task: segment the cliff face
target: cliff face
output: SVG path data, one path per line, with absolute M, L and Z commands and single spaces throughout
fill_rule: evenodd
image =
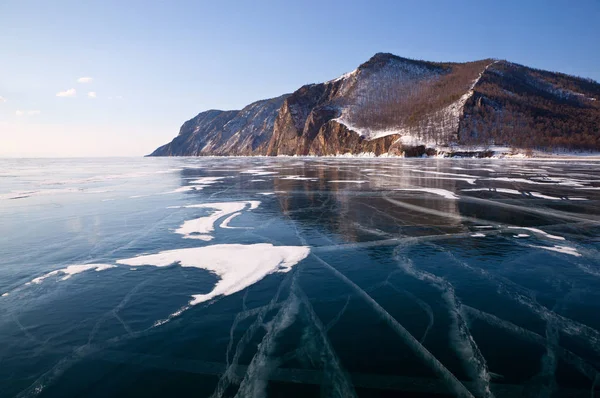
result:
M 505 145 L 547 148 L 555 146 L 577 149 L 600 149 L 600 85 L 593 81 L 560 74 L 536 70 L 504 61 L 485 60 L 465 63 L 439 63 L 411 60 L 388 54 L 377 54 L 355 70 L 331 81 L 303 86 L 292 94 L 253 103 L 240 111 L 207 111 L 184 123 L 178 136 L 170 143 L 157 149 L 151 156 L 252 155 L 329 155 L 370 152 L 379 155 L 385 154 L 418 153 L 414 148 L 432 148 L 445 145 Z
M 169 143 L 156 149 L 150 156 L 191 156 L 214 155 L 255 155 L 264 154 L 272 134 L 274 122 L 287 95 L 275 98 L 256 102 L 249 105 L 240 111 L 226 111 L 212 110 L 203 112 L 183 124 L 177 137 Z

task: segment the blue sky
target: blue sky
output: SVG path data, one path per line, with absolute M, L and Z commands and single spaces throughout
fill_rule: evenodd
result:
M 184 121 L 207 109 L 238 109 L 253 101 L 291 92 L 304 84 L 329 80 L 353 69 L 377 52 L 389 52 L 406 57 L 436 61 L 467 61 L 491 57 L 600 80 L 600 0 L 556 1 L 375 1 L 241 1 L 154 1 L 150 0 L 56 1 L 0 0 L 0 156 L 105 156 L 144 155 L 173 138 Z M 77 82 L 81 77 L 92 77 L 90 82 Z

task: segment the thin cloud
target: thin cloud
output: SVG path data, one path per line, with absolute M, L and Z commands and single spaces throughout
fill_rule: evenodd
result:
M 73 88 L 67 90 L 59 92 L 55 95 L 58 97 L 75 97 L 76 95 L 76 90 Z
M 15 115 L 19 117 L 27 115 L 29 116 L 33 116 L 41 114 L 41 111 L 39 110 L 30 110 L 24 111 L 26 110 L 16 110 Z
M 93 78 L 91 77 L 81 77 L 77 79 L 78 84 L 79 83 L 89 83 L 93 81 Z
M 7 101 L 4 97 L 0 96 L 0 103 L 3 103 Z
M 90 98 L 97 98 L 97 96 L 96 92 L 90 91 L 92 92 L 88 92 L 87 96 Z

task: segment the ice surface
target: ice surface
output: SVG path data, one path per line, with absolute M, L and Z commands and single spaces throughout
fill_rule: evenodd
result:
M 26 191 L 14 191 L 7 193 L 0 194 L 0 200 L 5 199 L 13 200 L 18 199 L 23 199 L 31 197 L 40 196 L 44 196 L 60 194 L 71 193 L 84 192 L 84 189 L 80 188 L 62 188 L 60 189 L 45 189 Z
M 132 266 L 141 266 L 146 265 L 164 267 L 177 263 L 183 267 L 192 267 L 204 269 L 215 273 L 220 279 L 210 293 L 193 295 L 189 305 L 194 305 L 204 302 L 221 295 L 230 295 L 242 290 L 269 275 L 276 272 L 287 272 L 296 264 L 305 258 L 311 250 L 304 246 L 274 246 L 268 243 L 246 245 L 238 244 L 224 244 L 193 248 L 164 251 L 157 254 L 140 256 L 132 258 L 118 260 L 117 263 Z
M 117 184 L 120 197 L 125 198 L 141 185 L 161 191 L 198 192 L 192 195 L 166 195 L 138 201 L 121 211 L 89 195 L 52 195 L 53 207 L 39 207 L 36 200 L 2 201 L 7 233 L 2 247 L 9 264 L 2 273 L 0 333 L 16 343 L 3 346 L 3 361 L 10 364 L 30 358 L 39 377 L 25 374 L 11 366 L 0 372 L 0 384 L 14 375 L 33 384 L 16 397 L 32 395 L 56 382 L 59 391 L 70 379 L 61 375 L 71 367 L 80 372 L 79 361 L 99 346 L 103 356 L 116 341 L 159 332 L 167 350 L 146 356 L 168 370 L 188 368 L 193 372 L 208 372 L 217 384 L 200 383 L 195 395 L 221 397 L 232 395 L 262 395 L 287 383 L 311 384 L 324 396 L 354 396 L 377 388 L 382 394 L 409 393 L 402 388 L 431 388 L 419 395 L 493 396 L 571 396 L 561 384 L 562 370 L 584 374 L 580 396 L 589 396 L 592 383 L 600 381 L 594 362 L 600 355 L 600 335 L 596 319 L 598 273 L 595 239 L 600 222 L 597 209 L 598 190 L 595 169 L 595 164 L 538 161 L 339 158 L 233 158 L 163 159 L 186 169 L 185 173 L 162 176 L 150 172 L 141 184 Z M 429 377 L 406 376 L 402 366 L 380 374 L 381 363 L 344 340 L 343 336 L 360 326 L 360 344 L 391 353 L 403 350 L 412 355 L 386 359 L 388 363 L 418 361 L 431 372 Z M 41 226 L 62 225 L 77 216 L 82 220 L 76 240 L 46 234 Z M 189 293 L 181 307 L 171 307 L 173 292 L 180 292 L 202 269 L 215 275 Z M 48 267 L 49 256 L 35 256 L 36 248 L 53 256 L 71 256 L 99 264 Z M 173 359 L 191 339 L 212 362 L 195 357 L 173 364 Z M 19 230 L 19 210 L 40 218 L 34 234 Z M 40 189 L 18 177 L 5 190 L 32 194 Z M 513 334 L 499 353 L 489 349 L 497 330 Z M 507 354 L 539 365 L 529 374 L 502 357 Z M 200 303 L 192 315 L 169 327 L 152 330 Z M 121 271 L 94 274 L 97 284 L 79 272 L 112 268 L 116 257 Z M 59 343 L 74 353 L 62 359 L 55 354 Z M 105 183 L 80 192 L 99 193 L 108 190 Z M 249 174 L 275 171 L 280 173 L 261 180 Z M 216 307 L 206 305 L 227 295 L 236 296 Z M 134 352 L 129 358 L 139 364 L 148 352 Z M 127 369 L 113 391 L 129 384 Z M 53 282 L 74 277 L 86 286 Z M 61 312 L 61 317 L 48 318 L 39 308 Z M 564 266 L 550 267 L 544 261 L 552 256 Z M 149 297 L 138 289 L 160 285 Z M 72 298 L 63 317 L 62 296 Z M 39 276 L 23 287 L 23 275 Z M 115 293 L 108 296 L 102 291 L 108 282 Z M 351 183 L 369 179 L 369 189 Z M 487 322 L 490 332 L 481 334 L 480 322 Z M 219 237 L 218 245 L 179 237 L 209 241 Z M 515 340 L 524 350 L 511 352 Z M 262 203 L 253 199 L 278 194 Z M 389 338 L 377 340 L 384 327 Z M 203 178 L 188 169 L 202 169 Z M 12 263 L 23 267 L 11 274 Z M 244 178 L 229 177 L 245 170 Z M 209 184 L 218 184 L 218 189 L 203 189 Z M 249 225 L 257 229 L 239 233 Z M 75 196 L 78 206 L 68 206 Z M 114 228 L 126 223 L 126 231 Z M 166 267 L 148 273 L 150 267 Z M 494 372 L 506 376 L 501 382 Z M 487 180 L 491 176 L 508 180 Z

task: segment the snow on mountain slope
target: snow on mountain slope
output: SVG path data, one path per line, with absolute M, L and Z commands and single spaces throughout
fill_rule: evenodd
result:
M 473 94 L 473 89 L 491 62 L 466 86 L 467 81 L 461 78 L 463 93 L 457 100 L 440 109 L 432 105 L 417 124 L 411 121 L 411 113 L 420 102 L 428 102 L 429 88 L 440 84 L 442 79 L 451 80 L 460 80 L 452 77 L 454 67 L 438 64 L 426 63 L 418 64 L 414 61 L 390 56 L 378 70 L 359 77 L 350 103 L 340 109 L 341 115 L 334 120 L 368 140 L 372 140 L 392 135 L 400 136 L 397 141 L 405 145 L 425 145 L 446 144 L 456 139 L 461 114 L 466 102 Z M 372 109 L 384 110 L 383 113 Z

